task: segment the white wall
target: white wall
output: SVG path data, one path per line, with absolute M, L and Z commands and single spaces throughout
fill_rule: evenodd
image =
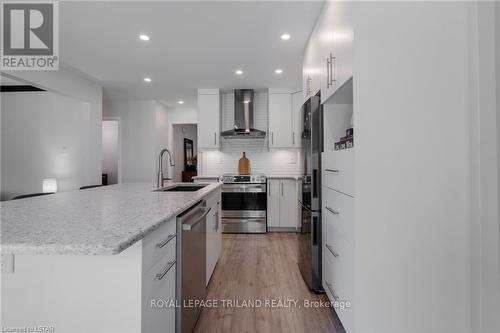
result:
M 496 94 L 497 126 L 497 141 L 498 173 L 498 198 L 500 198 L 500 3 L 495 1 L 495 24 L 496 48 L 495 52 L 496 66 Z M 500 203 L 498 206 L 498 216 L 500 216 Z M 500 278 L 497 285 L 500 290 Z M 500 219 L 499 221 L 498 229 L 500 230 Z M 499 239 L 498 243 L 500 244 L 500 231 L 499 234 Z M 500 265 L 500 256 L 499 258 L 499 267 Z
M 114 184 L 118 183 L 118 170 L 119 148 L 119 121 L 115 120 L 103 120 L 102 135 L 102 150 L 103 168 L 102 172 L 107 173 L 108 177 L 108 184 Z
M 167 111 L 164 106 L 152 100 L 140 101 L 136 100 L 132 101 L 128 100 L 108 100 L 104 102 L 103 111 L 104 118 L 116 118 L 120 119 L 121 132 L 121 182 L 156 182 L 157 172 L 157 164 L 158 160 L 157 156 L 161 148 L 167 146 Z
M 101 154 L 102 144 L 101 146 L 102 96 L 102 87 L 91 79 L 85 77 L 80 73 L 73 70 L 62 65 L 58 71 L 12 71 L 2 72 L 2 75 L 10 76 L 22 81 L 77 100 L 84 103 L 84 107 L 88 109 L 88 119 L 85 120 L 85 127 L 88 123 L 88 135 L 85 148 L 86 152 L 84 162 L 84 184 L 100 184 L 102 171 Z
M 172 179 L 180 182 L 182 179 L 182 172 L 184 168 L 184 138 L 193 140 L 193 153 L 195 157 L 197 154 L 197 124 L 173 124 L 173 148 L 172 152 L 175 165 L 173 168 Z
M 471 161 L 472 189 L 471 193 L 472 229 L 472 287 L 473 305 L 472 330 L 479 331 L 496 332 L 500 331 L 500 268 L 499 219 L 498 175 L 497 118 L 495 66 L 495 4 L 491 2 L 479 2 L 470 6 L 473 14 L 472 26 L 473 34 L 471 39 L 470 52 L 472 61 L 471 66 L 471 94 L 472 98 L 471 111 Z
M 295 175 L 301 173 L 301 167 L 302 163 L 299 149 L 268 149 L 268 137 L 261 139 L 240 139 L 234 140 L 221 138 L 221 147 L 220 151 L 205 151 L 200 154 L 201 158 L 201 172 L 199 169 L 199 174 L 204 175 L 221 175 L 225 173 L 237 173 L 238 162 L 244 151 L 250 162 L 251 173 L 264 173 L 268 175 L 289 174 Z M 267 92 L 256 92 L 254 94 L 254 128 L 268 132 L 268 96 Z M 232 129 L 234 125 L 234 93 L 223 93 L 221 99 L 222 127 L 222 131 Z
M 20 92 L 16 93 L 1 93 L 1 137 L 1 153 L 2 161 L 1 176 L 2 180 L 1 189 L 2 200 L 6 200 L 20 194 L 42 192 L 42 179 L 47 178 L 58 178 L 58 191 L 65 191 L 77 189 L 83 185 L 88 185 L 86 175 L 86 166 L 85 161 L 89 160 L 87 146 L 90 134 L 89 111 L 83 103 L 71 98 L 50 92 Z
M 356 330 L 362 332 L 451 332 L 470 331 L 470 227 L 468 194 L 469 188 L 469 116 L 467 63 L 468 59 L 468 15 L 466 2 L 355 2 L 353 11 L 356 31 L 354 50 L 354 126 L 356 130 L 356 217 L 355 294 L 354 298 Z

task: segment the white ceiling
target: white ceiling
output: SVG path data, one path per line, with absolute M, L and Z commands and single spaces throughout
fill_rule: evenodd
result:
M 196 88 L 250 88 L 261 89 L 271 87 L 295 88 L 301 86 L 302 54 L 323 5 L 320 1 L 269 2 L 265 1 L 247 2 L 209 2 L 75 2 L 60 2 L 60 56 L 63 63 L 93 77 L 103 84 L 106 94 L 112 96 L 119 94 L 134 98 L 161 100 L 168 106 L 178 106 L 177 100 L 185 100 L 185 107 L 196 107 Z M 140 33 L 148 34 L 151 38 L 148 43 L 137 39 Z M 292 38 L 285 42 L 279 37 L 284 33 L 290 33 Z M 235 75 L 235 69 L 244 69 L 244 74 L 240 76 Z M 147 84 L 142 80 L 146 76 L 152 77 L 152 83 Z M 278 76 L 273 72 L 280 67 L 284 73 Z

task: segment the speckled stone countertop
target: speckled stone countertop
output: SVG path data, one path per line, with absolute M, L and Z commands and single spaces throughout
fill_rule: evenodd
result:
M 154 185 L 147 183 L 126 183 L 77 191 L 63 192 L 53 195 L 1 202 L 1 254 L 45 254 L 84 255 L 109 255 L 118 254 L 166 222 L 194 204 L 222 185 L 218 183 L 213 183 L 196 192 L 154 192 Z

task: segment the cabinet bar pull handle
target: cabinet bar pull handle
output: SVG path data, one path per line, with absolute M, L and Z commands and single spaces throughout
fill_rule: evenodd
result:
M 158 249 L 159 248 L 162 248 L 173 239 L 176 237 L 176 234 L 171 234 L 170 236 L 169 234 L 166 240 L 162 242 L 157 244 Z
M 295 145 L 295 132 L 292 132 L 292 144 Z
M 281 186 L 281 191 L 283 193 L 281 193 L 283 197 L 284 193 L 284 185 L 282 181 Z
M 339 254 L 335 251 L 331 245 L 327 244 L 325 244 L 325 248 L 326 246 L 327 248 L 335 258 L 339 257 Z
M 338 301 L 339 299 L 339 298 L 333 289 L 332 285 L 328 282 L 326 282 L 326 284 L 332 295 L 335 301 Z
M 267 189 L 269 193 L 269 198 L 271 195 L 271 182 L 269 182 L 268 185 L 268 189 Z
M 331 213 L 335 215 L 339 215 L 339 211 L 336 210 L 331 208 L 332 207 L 326 206 L 325 205 L 325 209 L 326 209 L 331 212 Z
M 274 134 L 275 133 L 271 132 L 271 145 L 274 145 Z
M 156 274 L 156 279 L 160 280 L 164 279 L 163 278 L 175 264 L 177 262 L 174 260 L 169 262 L 168 263 L 165 269 L 160 273 Z
M 330 56 L 330 77 L 331 83 L 329 84 L 333 86 L 334 83 L 336 83 L 336 57 L 333 57 L 331 53 Z M 334 67 L 335 65 L 335 69 Z
M 330 53 L 330 57 L 326 59 L 327 67 L 327 87 L 328 89 L 331 85 L 331 55 Z
M 334 173 L 338 174 L 339 172 L 340 171 L 336 169 L 332 169 L 326 168 L 325 171 L 328 172 Z
M 216 145 L 216 140 L 217 134 L 218 133 L 214 132 L 214 145 Z

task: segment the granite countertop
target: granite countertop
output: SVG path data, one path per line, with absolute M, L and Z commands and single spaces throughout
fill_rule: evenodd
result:
M 79 255 L 109 255 L 118 254 L 166 222 L 194 204 L 221 185 L 220 183 L 213 183 L 196 192 L 153 192 L 155 186 L 149 183 L 125 183 L 77 191 L 63 192 L 53 195 L 1 202 L 1 254 L 52 254 Z

